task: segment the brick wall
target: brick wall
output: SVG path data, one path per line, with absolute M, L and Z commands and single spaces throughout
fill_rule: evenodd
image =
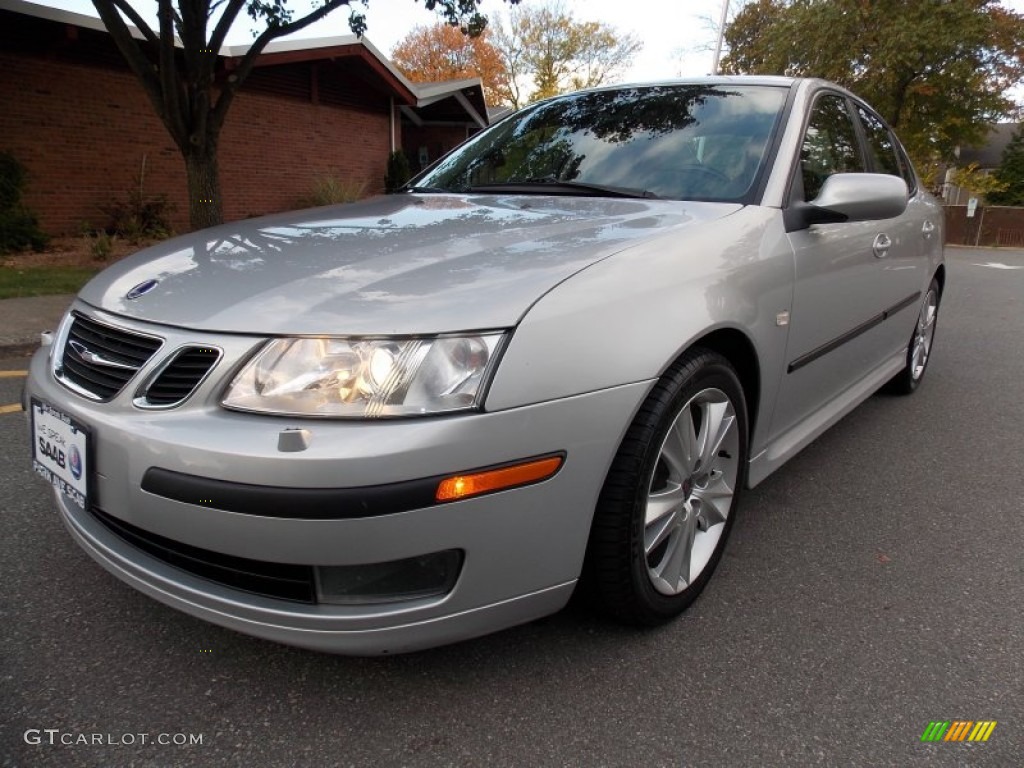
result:
M 166 194 L 176 207 L 172 222 L 180 232 L 189 229 L 184 162 L 146 97 L 104 33 L 79 30 L 64 40 L 65 29 L 30 20 L 31 26 L 16 38 L 9 27 L 0 44 L 0 149 L 10 150 L 29 171 L 26 203 L 39 215 L 43 229 L 52 234 L 76 234 L 84 221 L 96 226 L 106 223 L 101 209 L 128 193 L 146 156 L 146 194 Z M 300 91 L 276 93 L 270 68 L 254 72 L 254 86 L 240 93 L 229 113 L 220 144 L 220 164 L 225 218 L 229 220 L 293 208 L 308 193 L 315 175 L 329 171 L 342 178 L 367 182 L 367 193 L 381 192 L 390 143 L 387 95 L 360 84 L 357 76 L 336 65 L 317 76 L 331 79 L 335 90 L 344 90 L 347 77 L 357 84 L 354 94 L 323 104 L 333 91 L 322 87 L 317 102 Z M 292 79 L 311 81 L 316 65 L 299 64 Z
M 0 53 L 0 148 L 10 151 L 28 170 L 29 183 L 25 201 L 40 217 L 43 229 L 54 234 L 76 233 L 83 222 L 99 225 L 104 218 L 100 209 L 128 191 L 145 155 L 147 159 L 146 191 L 166 193 L 187 216 L 183 163 L 148 102 L 127 73 L 119 73 L 99 67 L 75 66 L 58 60 L 23 56 L 4 51 Z
M 365 184 L 365 194 L 382 193 L 390 144 L 389 101 L 384 94 L 367 92 L 358 107 L 322 103 L 328 95 L 321 88 L 317 103 L 291 96 L 280 96 L 262 91 L 258 79 L 262 73 L 258 71 L 253 74 L 252 90 L 240 93 L 228 114 L 220 146 L 220 162 L 225 219 L 237 219 L 257 214 L 295 208 L 308 193 L 315 177 L 328 173 L 342 180 Z M 305 79 L 311 77 L 308 65 L 295 65 Z M 322 71 L 318 74 L 321 80 L 333 75 Z M 335 74 L 343 79 L 343 71 Z

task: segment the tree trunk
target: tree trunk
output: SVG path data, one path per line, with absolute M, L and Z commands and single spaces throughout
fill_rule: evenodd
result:
M 189 201 L 189 217 L 192 230 L 197 230 L 223 223 L 222 204 L 216 141 L 208 141 L 202 146 L 193 148 L 184 154 L 186 166 Z

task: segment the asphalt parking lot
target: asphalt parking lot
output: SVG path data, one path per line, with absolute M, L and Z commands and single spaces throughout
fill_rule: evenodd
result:
M 249 638 L 175 612 L 120 584 L 80 551 L 58 522 L 45 485 L 31 473 L 25 415 L 0 409 L 0 574 L 0 765 L 7 766 L 807 766 L 1024 766 L 1024 331 L 1024 251 L 950 249 L 948 279 L 931 367 L 920 391 L 909 399 L 876 395 L 747 496 L 723 562 L 705 593 L 678 622 L 642 633 L 605 623 L 577 604 L 549 619 L 463 644 L 402 657 L 355 659 L 311 653 Z M 997 721 L 988 741 L 922 743 L 921 734 L 934 721 Z M 17 403 L 21 378 L 0 375 L 0 405 Z M 21 371 L 26 358 L 0 359 L 0 370 Z

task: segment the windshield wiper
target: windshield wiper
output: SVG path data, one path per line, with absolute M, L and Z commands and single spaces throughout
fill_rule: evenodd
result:
M 400 191 L 406 192 L 425 193 L 447 193 L 452 191 L 450 190 L 436 187 L 424 186 L 403 186 Z
M 591 196 L 603 196 L 633 198 L 659 199 L 658 195 L 644 189 L 590 183 L 567 180 L 559 180 L 553 177 L 541 177 L 517 181 L 496 182 L 468 187 L 468 192 L 508 192 L 530 194 L 573 195 L 582 192 L 587 193 Z

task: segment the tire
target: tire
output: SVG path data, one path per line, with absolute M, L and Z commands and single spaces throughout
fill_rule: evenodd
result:
M 905 367 L 885 385 L 885 390 L 891 394 L 908 395 L 916 391 L 923 379 L 931 354 L 936 328 L 938 308 L 941 296 L 937 280 L 933 278 L 922 302 L 917 321 L 907 348 Z
M 662 623 L 681 613 L 703 590 L 719 560 L 734 521 L 740 492 L 745 482 L 748 451 L 747 411 L 741 383 L 734 369 L 723 356 L 697 347 L 675 363 L 656 384 L 632 422 L 612 463 L 597 504 L 587 552 L 584 579 L 600 608 L 617 620 L 647 627 Z M 700 450 L 717 442 L 717 450 Z M 715 440 L 707 442 L 709 432 Z

